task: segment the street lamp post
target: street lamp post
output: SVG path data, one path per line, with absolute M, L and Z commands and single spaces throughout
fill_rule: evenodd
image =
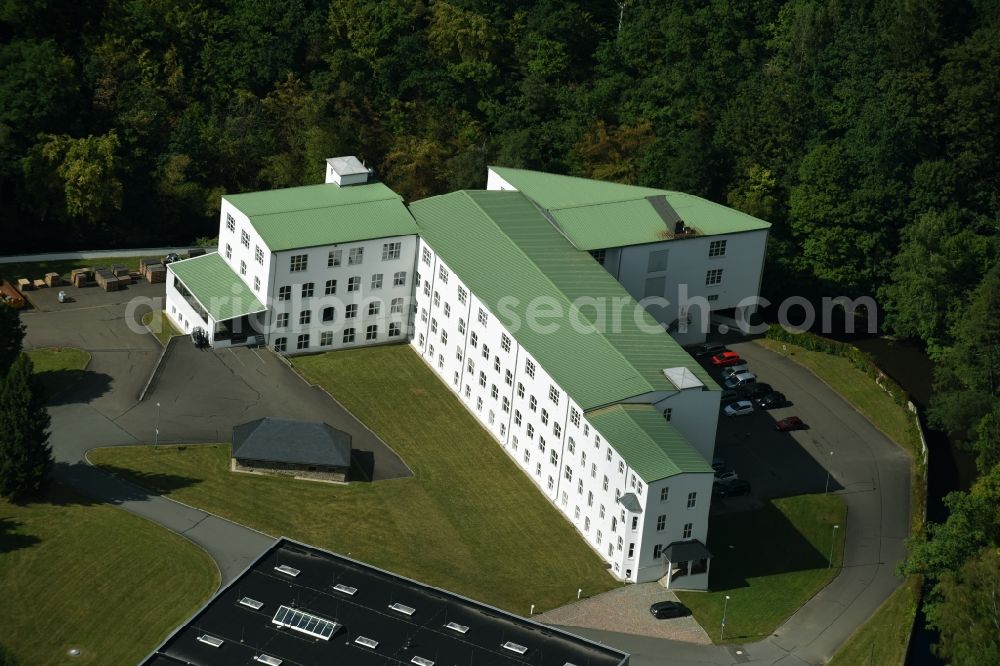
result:
M 826 482 L 826 486 L 824 494 L 828 494 L 829 490 L 830 483 L 831 477 L 832 459 L 834 452 L 830 450 L 830 461 L 828 465 L 827 472 L 828 472 Z
M 721 636 L 720 641 L 724 640 L 726 623 L 727 618 L 728 602 L 730 600 L 730 596 L 726 594 L 724 604 L 724 610 L 721 623 Z
M 830 552 L 828 560 L 828 568 L 832 568 L 832 557 L 833 555 L 836 536 L 836 533 L 839 528 L 839 524 L 834 524 L 832 530 L 831 537 L 831 541 Z
M 159 430 L 158 426 L 160 406 L 160 402 L 156 402 L 156 417 L 154 427 L 154 448 L 158 447 L 158 438 Z

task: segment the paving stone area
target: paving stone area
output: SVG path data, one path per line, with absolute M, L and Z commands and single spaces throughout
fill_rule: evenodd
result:
M 711 644 L 710 638 L 693 617 L 658 620 L 651 616 L 648 609 L 652 603 L 667 600 L 677 600 L 676 596 L 657 583 L 648 583 L 629 585 L 534 616 L 533 619 L 547 624 L 571 627 L 583 627 L 621 633 L 682 641 L 697 644 Z

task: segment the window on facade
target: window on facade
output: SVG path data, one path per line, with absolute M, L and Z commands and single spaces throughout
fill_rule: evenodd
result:
M 467 385 L 465 387 L 464 394 L 466 399 L 470 398 L 471 394 L 471 386 Z
M 502 410 L 505 412 L 509 412 L 509 407 L 510 403 L 508 398 L 505 396 L 502 400 Z
M 378 301 L 371 301 L 368 306 L 368 316 L 374 316 L 380 314 L 380 307 L 381 303 Z
M 353 343 L 355 339 L 355 328 L 346 328 L 343 333 L 343 343 Z
M 709 257 L 715 257 L 724 256 L 726 253 L 727 240 L 718 240 L 716 241 L 711 241 L 709 248 Z
M 357 308 L 358 308 L 357 304 L 348 304 L 345 308 L 345 318 L 348 319 L 355 318 L 357 315 Z
M 328 306 L 323 308 L 322 313 L 322 322 L 330 322 L 334 320 L 335 316 L 335 308 L 332 306 Z
M 548 490 L 552 490 L 554 486 L 554 480 L 552 476 L 548 476 L 547 482 L 547 486 Z
M 567 443 L 568 450 L 570 454 L 575 454 L 575 442 L 573 438 L 569 436 Z M 585 455 L 583 460 L 585 463 Z
M 226 224 L 228 231 L 233 232 L 235 231 L 235 220 L 231 214 L 227 213 L 226 216 Z
M 384 243 L 382 249 L 382 261 L 397 259 L 400 257 L 401 251 L 401 242 L 391 242 L 389 243 Z
M 420 318 L 422 322 L 427 322 L 428 318 L 428 314 L 426 309 L 425 308 L 421 308 L 420 314 Z
M 249 234 L 245 230 L 241 230 L 241 244 L 245 247 L 249 249 L 250 245 L 250 238 Z
M 488 317 L 486 312 L 483 308 L 479 308 L 478 313 L 478 319 L 479 323 L 483 325 L 487 325 Z
M 225 247 L 225 255 L 227 259 L 231 259 L 232 254 L 232 250 L 231 245 L 227 243 Z
M 303 283 L 301 289 L 301 295 L 303 298 L 310 297 L 314 296 L 314 283 L 311 282 L 307 283 Z
M 447 284 L 449 276 L 449 272 L 443 265 L 439 267 L 439 272 L 438 276 L 440 280 L 443 284 Z
M 631 523 L 631 527 L 632 531 L 636 531 L 638 527 L 638 517 L 633 515 Z
M 668 257 L 668 250 L 659 250 L 650 252 L 647 258 L 647 273 L 667 271 Z
M 436 307 L 440 307 L 440 301 L 441 301 L 439 292 L 435 291 L 433 295 L 433 306 Z
M 620 461 L 619 464 L 618 470 L 620 474 L 624 473 L 624 461 Z
M 717 285 L 721 283 L 723 271 L 722 269 L 709 269 L 706 274 L 706 285 Z
M 494 360 L 494 370 L 499 373 L 501 371 L 501 367 L 500 360 L 499 356 L 496 356 Z
M 450 318 L 451 308 L 450 304 L 445 302 L 443 310 L 445 318 Z
M 431 318 L 431 320 L 430 329 L 431 333 L 437 333 L 438 328 L 438 324 L 436 318 Z
M 587 505 L 592 507 L 593 506 L 594 496 L 592 491 L 588 491 L 587 504 Z
M 549 420 L 549 416 L 547 410 L 543 408 L 541 411 L 541 415 L 540 416 L 541 420 L 544 425 L 547 425 Z
M 287 349 L 287 337 L 280 337 L 275 339 L 274 344 L 274 350 L 277 352 L 285 352 Z
M 333 331 L 325 331 L 320 334 L 320 346 L 331 346 L 333 343 Z
M 568 466 L 564 468 L 564 477 L 566 480 L 571 482 L 573 475 L 573 469 Z
M 299 325 L 306 325 L 311 323 L 311 310 L 305 310 L 300 312 L 299 319 Z
M 526 428 L 526 433 L 529 439 L 533 439 L 534 435 L 534 429 L 533 425 L 529 423 Z
M 627 557 L 630 559 L 634 557 L 635 543 L 634 545 L 634 542 L 629 544 Z
M 470 345 L 474 348 L 478 346 L 478 337 L 475 331 L 470 334 Z
M 597 467 L 596 463 L 592 463 L 591 468 L 591 477 L 596 479 Z
M 690 539 L 692 535 L 693 527 L 693 523 L 686 523 L 683 528 L 682 535 L 682 539 Z
M 515 425 L 520 426 L 522 423 L 522 416 L 520 411 L 515 409 L 514 414 L 514 419 Z
M 466 304 L 467 300 L 467 292 L 461 285 L 458 289 L 458 299 L 461 304 Z
M 606 250 L 602 249 L 597 250 L 591 250 L 590 253 L 593 258 L 600 264 L 603 266 L 605 264 L 606 256 Z
M 511 347 L 511 342 L 510 338 L 505 334 L 501 334 L 501 347 L 505 352 L 509 352 Z
M 329 251 L 328 256 L 328 267 L 336 267 L 341 265 L 342 261 L 342 250 L 335 250 Z
M 278 313 L 276 320 L 276 327 L 279 328 L 287 327 L 289 318 L 289 313 Z
M 488 345 L 484 344 L 482 348 L 482 354 L 483 358 L 487 358 L 488 359 L 490 354 L 489 347 Z
M 533 411 L 537 411 L 537 402 L 536 397 L 532 395 L 529 399 L 529 408 Z
M 561 437 L 561 427 L 558 423 L 554 423 L 553 426 L 553 431 L 554 435 L 557 439 Z
M 687 508 L 694 508 L 696 504 L 697 496 L 697 492 L 689 492 L 687 500 Z
M 254 290 L 259 292 L 260 288 L 260 279 L 257 275 L 254 278 Z
M 348 284 L 348 292 L 354 292 L 360 290 L 360 282 L 361 278 L 359 276 L 349 277 Z
M 246 263 L 243 259 L 240 262 L 240 274 L 242 275 L 246 275 Z
M 524 384 L 519 382 L 517 386 L 517 393 L 518 397 L 523 398 L 524 398 L 525 393 Z
M 611 462 L 613 458 L 613 452 L 610 446 L 609 445 L 606 456 L 606 461 Z
M 441 335 L 441 340 L 442 344 L 446 345 L 448 340 L 448 331 L 442 328 Z
M 278 291 L 278 300 L 283 301 L 290 300 L 291 286 L 281 286 Z
M 664 502 L 668 501 L 669 493 L 669 487 L 665 487 L 661 489 L 660 496 L 660 502 Z
M 570 410 L 570 421 L 574 426 L 579 427 L 580 423 L 580 414 L 578 410 L 571 407 Z
M 586 516 L 585 521 L 585 525 L 584 527 L 585 531 L 589 531 L 590 527 L 590 518 Z
M 656 531 L 662 531 L 665 529 L 666 521 L 666 514 L 662 514 L 657 517 L 656 524 Z
M 617 539 L 617 550 L 620 551 L 623 549 L 623 538 L 619 536 Z
M 290 258 L 290 272 L 299 272 L 307 270 L 308 266 L 308 254 L 301 254 L 299 255 L 292 255 Z
M 609 486 L 609 479 L 606 475 L 603 477 L 603 481 L 602 486 L 603 490 L 607 491 Z
M 406 271 L 402 272 L 398 272 L 394 273 L 393 284 L 395 286 L 405 286 L 406 282 Z
M 655 544 L 653 551 L 653 559 L 660 559 L 662 552 L 662 548 L 663 548 L 662 544 Z
M 528 376 L 534 378 L 535 374 L 535 364 L 529 359 L 525 359 L 525 371 Z
M 671 421 L 672 417 L 672 408 L 666 408 L 664 411 L 664 417 L 667 422 Z
M 480 386 L 485 387 L 486 385 L 486 376 L 485 372 L 481 371 L 480 370 L 479 377 L 479 382 Z
M 401 314 L 403 310 L 403 306 L 404 298 L 399 297 L 391 299 L 390 310 L 390 314 Z
M 401 323 L 397 322 L 393 322 L 389 324 L 388 333 L 389 337 L 397 337 L 401 335 Z
M 297 339 L 297 344 L 296 346 L 299 350 L 307 348 L 310 346 L 310 334 L 300 334 Z
M 643 489 L 643 485 L 641 482 L 637 482 L 636 485 L 636 491 L 637 495 L 641 496 L 642 494 Z
M 337 280 L 327 280 L 325 283 L 325 295 L 331 295 L 336 294 L 337 284 Z
M 348 265 L 359 265 L 363 263 L 364 253 L 364 247 L 358 247 L 356 248 L 351 248 L 349 251 L 348 261 Z
M 509 370 L 509 369 L 505 371 L 505 382 L 508 386 L 513 384 L 513 378 L 511 370 Z
M 366 340 L 373 340 L 377 339 L 377 335 L 378 329 L 377 325 L 369 325 L 366 329 Z
M 422 262 L 430 266 L 432 257 L 430 250 L 425 246 L 422 250 Z
M 481 411 L 482 409 L 483 402 L 482 397 L 478 397 L 476 403 L 476 405 L 477 411 Z
M 498 397 L 498 387 L 494 384 L 492 385 L 491 386 L 491 396 L 495 401 Z
M 719 294 L 710 294 L 706 297 L 708 302 L 713 302 L 718 301 L 719 297 Z
M 467 370 L 470 374 L 474 373 L 474 361 L 471 359 L 469 359 L 467 365 Z
M 553 403 L 558 405 L 560 397 L 560 391 L 553 386 L 550 385 L 549 394 L 549 398 Z
M 550 461 L 552 465 L 557 465 L 558 463 L 558 453 L 553 449 L 550 456 Z
M 431 287 L 429 282 L 425 280 L 423 283 L 423 292 L 425 296 L 430 296 L 431 292 Z
M 258 264 L 263 265 L 263 261 L 264 255 L 262 248 L 259 246 L 255 246 L 255 259 Z
M 371 289 L 378 289 L 382 288 L 383 284 L 383 273 L 377 273 L 372 275 L 371 280 Z

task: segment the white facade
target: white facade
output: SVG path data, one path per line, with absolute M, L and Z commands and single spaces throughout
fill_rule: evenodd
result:
M 567 394 L 426 243 L 421 239 L 418 248 L 414 333 L 410 343 L 546 497 L 573 524 L 587 543 L 607 562 L 616 577 L 636 583 L 664 577 L 669 566 L 658 550 L 673 542 L 694 539 L 706 542 L 713 474 L 679 474 L 646 486 Z M 659 404 L 673 404 L 672 422 L 683 432 L 689 429 L 703 445 L 695 447 L 710 460 L 718 408 L 718 392 L 692 391 L 659 396 Z M 635 496 L 642 510 L 633 514 L 618 501 L 629 492 Z M 707 587 L 707 573 L 684 580 L 684 587 Z M 660 498 L 664 487 L 669 489 L 663 502 Z

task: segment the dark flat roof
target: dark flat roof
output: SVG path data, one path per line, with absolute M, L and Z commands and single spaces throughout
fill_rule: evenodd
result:
M 705 545 L 696 540 L 673 542 L 663 550 L 664 557 L 672 562 L 680 562 L 693 560 L 710 559 L 712 556 Z
M 350 467 L 351 435 L 321 422 L 268 418 L 263 418 L 235 426 L 233 430 L 232 453 L 234 458 L 311 465 L 320 465 L 338 467 Z
M 180 664 L 257 665 L 253 658 L 262 653 L 282 660 L 285 665 L 364 666 L 411 665 L 472 666 L 624 666 L 629 662 L 627 654 L 533 622 L 437 588 L 430 587 L 350 559 L 282 538 L 184 625 L 176 630 L 144 663 L 148 666 Z M 279 607 L 284 605 L 338 624 L 328 641 L 273 624 L 272 620 Z M 375 648 L 362 647 L 354 641 L 361 635 L 379 642 Z M 198 640 L 204 634 L 224 641 L 218 648 Z M 527 648 L 523 655 L 501 647 L 507 641 Z M 263 604 L 257 610 L 238 603 L 246 596 Z M 288 566 L 300 572 L 294 577 L 276 570 L 277 566 Z M 389 607 L 398 603 L 413 610 L 410 616 Z M 336 584 L 357 589 L 353 595 L 333 589 Z M 445 626 L 451 623 L 469 628 L 462 634 Z

